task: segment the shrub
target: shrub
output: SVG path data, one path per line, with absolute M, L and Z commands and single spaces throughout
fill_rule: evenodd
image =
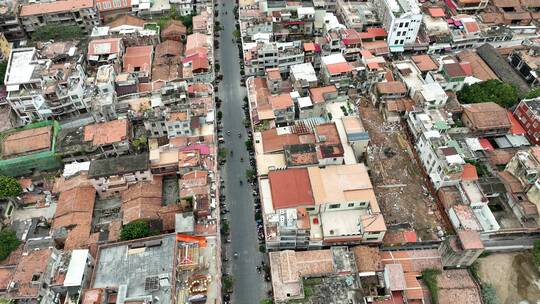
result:
M 14 178 L 13 177 L 0 175 L 0 198 L 4 198 L 13 197 L 20 195 L 23 191 L 21 186 L 18 181 Z
M 534 241 L 533 249 L 532 254 L 533 252 L 533 261 L 537 267 L 540 267 L 540 239 Z
M 20 241 L 16 236 L 16 234 L 14 230 L 7 228 L 0 231 L 0 261 L 1 261 L 7 258 L 10 254 L 12 252 L 17 249 L 21 242 Z
M 441 271 L 437 269 L 428 268 L 423 271 L 422 270 L 422 275 L 421 277 L 424 282 L 427 286 L 430 292 L 431 296 L 432 303 L 437 304 L 438 302 L 438 287 L 437 278 Z
M 32 39 L 35 41 L 60 40 L 80 39 L 83 35 L 83 32 L 81 28 L 77 26 L 73 25 L 53 24 L 43 26 L 39 27 L 32 35 Z
M 159 231 L 155 231 L 151 229 L 149 223 L 143 220 L 136 220 L 129 223 L 122 228 L 120 235 L 120 240 L 129 240 L 147 237 L 153 235 L 159 234 Z

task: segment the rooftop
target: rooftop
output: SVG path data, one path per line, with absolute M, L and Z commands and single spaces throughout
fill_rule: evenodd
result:
M 93 56 L 106 55 L 115 54 L 119 53 L 121 45 L 121 38 L 109 38 L 107 39 L 96 39 L 89 42 L 88 47 L 88 56 Z
M 123 58 L 123 71 L 131 73 L 140 71 L 145 72 L 150 72 L 152 65 L 153 50 L 153 46 L 149 45 L 147 46 L 134 46 L 126 48 L 126 52 Z
M 24 5 L 21 7 L 19 15 L 22 17 L 37 15 L 56 13 L 63 12 L 76 11 L 81 9 L 85 9 L 94 7 L 94 0 L 59 0 L 59 1 L 31 4 Z
M 122 119 L 117 120 L 89 125 L 86 125 L 83 132 L 84 136 L 83 138 L 85 142 L 92 141 L 93 146 L 101 145 L 105 145 L 119 142 L 128 139 L 129 135 L 129 124 L 128 120 Z
M 309 173 L 309 179 L 313 193 L 314 202 L 317 204 L 322 204 L 338 202 L 363 201 L 370 203 L 374 213 L 379 212 L 378 206 L 370 179 L 366 168 L 364 164 L 354 164 L 350 165 L 327 166 L 326 168 L 310 167 L 307 169 Z
M 153 299 L 158 298 L 161 303 L 167 304 L 172 303 L 172 288 L 175 278 L 173 277 L 175 260 L 174 262 L 176 241 L 174 235 L 165 235 L 157 237 L 149 238 L 100 247 L 98 252 L 92 280 L 92 288 L 118 288 L 117 303 L 128 302 L 128 299 Z
M 50 149 L 52 145 L 53 126 L 47 126 L 23 130 L 14 132 L 5 136 L 1 143 L 2 151 L 2 158 L 8 158 L 10 157 L 28 153 L 33 153 Z
M 47 275 L 47 269 L 54 251 L 47 247 L 46 249 L 34 250 L 22 255 L 19 260 L 15 272 L 13 273 L 12 282 L 17 284 L 17 288 L 9 292 L 10 298 L 19 299 L 36 299 L 41 285 L 40 284 L 36 284 L 35 275 Z
M 464 110 L 464 114 L 468 117 L 471 122 L 473 127 L 480 130 L 488 130 L 494 128 L 510 128 L 511 124 L 507 114 L 506 110 L 497 104 L 493 102 L 483 102 L 485 103 L 468 104 L 462 105 Z
M 10 90 L 10 86 L 26 83 L 30 82 L 33 78 L 34 71 L 36 67 L 36 64 L 32 62 L 36 57 L 36 52 L 37 52 L 35 48 L 21 48 L 12 50 L 9 60 L 9 65 L 7 69 L 5 79 L 5 83 L 7 87 L 7 91 L 18 90 L 18 86 L 17 86 Z
M 407 87 L 404 82 L 398 81 L 390 81 L 388 82 L 380 82 L 376 83 L 376 89 L 378 93 L 383 94 L 403 94 L 407 93 Z
M 120 175 L 134 172 L 147 170 L 149 165 L 148 153 L 143 153 L 143 154 L 124 156 L 116 158 L 110 158 L 97 160 L 93 160 L 90 165 L 89 170 L 88 177 L 93 178 L 106 177 L 116 175 Z
M 275 96 L 271 96 L 268 98 L 270 103 L 271 104 L 273 109 L 286 109 L 293 106 L 293 101 L 289 93 L 284 93 Z
M 93 215 L 93 209 L 95 202 L 96 190 L 90 186 L 82 186 L 73 188 L 60 193 L 57 204 L 52 227 L 56 233 L 63 234 L 64 228 L 67 235 L 64 242 L 64 250 L 70 250 L 80 248 L 88 243 L 91 230 L 91 223 Z
M 411 60 L 417 65 L 418 69 L 422 72 L 433 71 L 438 69 L 438 65 L 437 64 L 431 57 L 432 56 L 427 55 L 423 54 L 425 55 L 417 55 L 411 56 Z
M 299 64 L 298 64 L 290 66 L 290 74 L 297 80 L 303 80 L 309 83 L 317 82 L 318 78 L 313 66 L 310 62 Z
M 331 93 L 336 94 L 337 94 L 337 90 L 335 86 L 334 85 L 330 85 L 328 86 L 312 88 L 309 88 L 309 92 L 312 100 L 314 104 L 325 102 L 327 98 L 326 96 Z
M 307 169 L 303 168 L 301 169 L 292 169 L 273 171 L 268 172 L 268 176 L 272 198 L 272 202 L 274 209 L 279 209 L 312 205 L 314 204 L 311 186 Z
M 487 43 L 477 48 L 477 53 L 487 64 L 503 82 L 511 83 L 511 84 L 515 85 L 520 93 L 523 94 L 527 93 L 531 89 L 527 83 L 500 54 L 498 54 L 494 47 Z

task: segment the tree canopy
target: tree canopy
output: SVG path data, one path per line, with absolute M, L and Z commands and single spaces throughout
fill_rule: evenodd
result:
M 519 100 L 517 89 L 510 84 L 495 80 L 488 80 L 483 82 L 472 84 L 474 85 L 465 85 L 462 90 L 457 93 L 458 100 L 462 103 L 466 104 L 488 102 L 494 102 L 503 107 L 508 108 L 516 104 Z
M 4 198 L 13 197 L 20 195 L 22 192 L 22 188 L 18 181 L 14 178 L 9 176 L 0 175 L 0 198 Z
M 20 241 L 16 236 L 16 234 L 14 230 L 7 228 L 0 231 L 0 261 L 4 260 L 5 259 L 9 256 L 11 252 L 18 248 L 21 242 Z
M 7 69 L 7 61 L 3 61 L 1 62 L 0 63 L 0 85 L 4 85 L 4 80 Z
M 533 261 L 539 268 L 540 266 L 540 240 L 536 240 L 534 243 L 533 248 L 533 252 L 532 250 L 533 256 Z
M 136 220 L 129 223 L 122 228 L 120 235 L 120 240 L 129 240 L 141 238 L 150 236 L 158 234 L 159 232 L 152 230 L 148 222 L 144 220 Z
M 83 32 L 81 28 L 77 26 L 73 25 L 55 24 L 51 24 L 39 27 L 32 35 L 32 39 L 36 41 L 57 40 L 63 40 L 78 39 L 83 36 Z
M 525 97 L 526 99 L 537 98 L 535 97 L 540 97 L 540 88 L 538 88 L 531 90 Z

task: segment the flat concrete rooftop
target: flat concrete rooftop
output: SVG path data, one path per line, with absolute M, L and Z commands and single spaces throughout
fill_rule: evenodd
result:
M 160 303 L 167 304 L 171 303 L 171 287 L 173 280 L 172 276 L 174 264 L 174 254 L 176 241 L 174 235 L 166 235 L 160 238 L 145 239 L 121 244 L 117 246 L 105 247 L 100 248 L 98 255 L 98 259 L 95 268 L 92 288 L 107 288 L 114 287 L 118 288 L 118 299 L 116 303 L 120 304 L 133 299 L 141 300 L 146 299 L 152 300 L 158 297 Z M 161 245 L 152 247 L 148 246 L 149 242 L 157 241 L 161 240 Z M 142 244 L 146 244 L 146 246 L 138 247 Z

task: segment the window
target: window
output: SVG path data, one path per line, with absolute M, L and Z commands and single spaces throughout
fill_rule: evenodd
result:
M 41 274 L 39 273 L 35 274 L 33 274 L 32 277 L 32 282 L 36 282 L 40 280 Z
M 356 205 L 353 203 L 348 203 L 348 207 L 353 207 Z
M 399 23 L 399 28 L 402 28 L 404 24 L 403 23 Z
M 313 211 L 316 209 L 313 207 L 308 207 L 307 206 L 306 211 Z
M 329 209 L 336 209 L 340 207 L 340 204 L 331 204 L 329 207 Z
M 406 22 L 405 25 L 405 27 L 408 27 L 409 26 L 409 22 Z

